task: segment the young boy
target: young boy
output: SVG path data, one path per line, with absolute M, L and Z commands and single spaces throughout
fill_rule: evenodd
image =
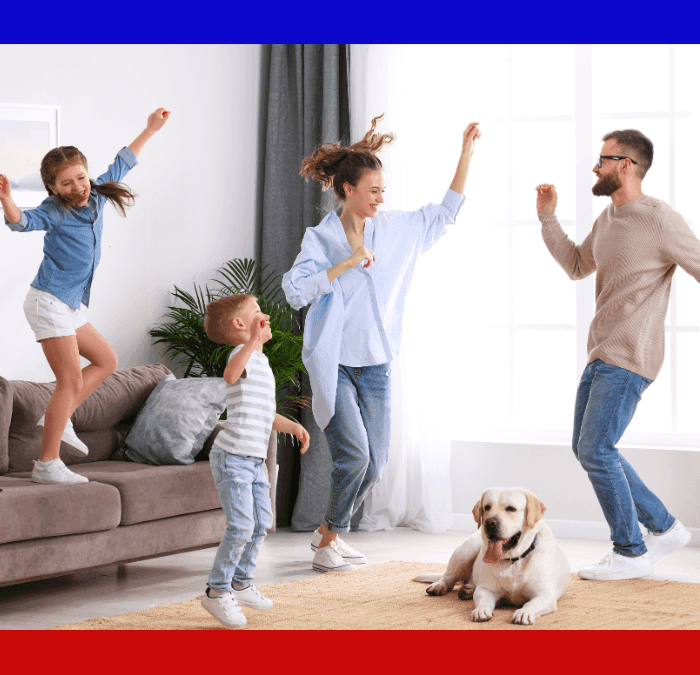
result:
M 204 609 L 225 626 L 235 628 L 246 626 L 246 619 L 239 606 L 267 609 L 272 607 L 272 601 L 262 595 L 252 584 L 257 555 L 272 518 L 269 483 L 264 474 L 264 466 L 271 429 L 293 434 L 302 442 L 302 454 L 309 448 L 309 434 L 302 426 L 276 413 L 275 380 L 267 359 L 262 352 L 262 345 L 271 338 L 269 316 L 263 314 L 255 297 L 239 293 L 219 299 L 208 304 L 203 327 L 212 341 L 234 346 L 224 373 L 227 384 L 227 420 L 214 442 L 210 455 L 210 464 L 227 522 L 226 531 L 217 552 L 204 597 L 201 602 Z

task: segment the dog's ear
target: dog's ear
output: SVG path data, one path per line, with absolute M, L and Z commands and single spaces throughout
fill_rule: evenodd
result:
M 473 510 L 473 516 L 478 525 L 478 528 L 481 528 L 483 521 L 483 501 L 484 493 L 478 502 L 474 505 Z
M 534 494 L 527 490 L 524 490 L 527 499 L 526 510 L 526 525 L 527 529 L 532 529 L 535 525 L 543 516 L 546 510 L 545 506 Z

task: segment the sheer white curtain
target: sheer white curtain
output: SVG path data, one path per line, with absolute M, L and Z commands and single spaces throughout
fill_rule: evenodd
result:
M 400 355 L 392 364 L 392 441 L 388 463 L 381 480 L 365 501 L 360 529 L 379 530 L 405 526 L 429 532 L 443 532 L 452 525 L 452 506 L 449 470 L 449 440 L 444 403 L 439 391 L 446 366 L 445 350 L 450 337 L 449 320 L 439 302 L 426 304 L 415 288 L 433 289 L 442 294 L 445 285 L 438 278 L 447 245 L 444 238 L 434 248 L 422 257 L 416 270 L 406 306 L 403 342 Z M 459 154 L 461 133 L 451 139 L 453 164 L 438 172 L 443 178 L 438 181 L 423 181 L 419 192 L 415 192 L 415 181 L 410 179 L 427 171 L 426 157 L 410 152 L 426 130 L 411 128 L 410 121 L 403 119 L 400 110 L 406 104 L 396 97 L 404 93 L 400 55 L 392 45 L 367 45 L 351 47 L 351 121 L 353 142 L 369 130 L 371 118 L 385 112 L 380 130 L 396 132 L 398 138 L 396 145 L 381 152 L 387 183 L 384 208 L 407 210 L 441 200 L 451 181 Z M 406 143 L 413 133 L 414 143 Z
M 572 283 L 552 259 L 542 241 L 535 206 L 535 186 L 542 182 L 555 183 L 559 196 L 558 215 L 565 232 L 580 244 L 608 200 L 591 196 L 592 166 L 600 150 L 602 134 L 617 129 L 638 128 L 655 142 L 655 161 L 644 183 L 644 192 L 669 202 L 697 232 L 700 193 L 695 188 L 695 163 L 700 152 L 700 90 L 695 83 L 700 54 L 698 45 L 364 45 L 351 47 L 351 120 L 353 141 L 367 131 L 372 116 L 386 112 L 381 129 L 398 133 L 395 145 L 381 153 L 387 180 L 386 208 L 413 209 L 441 199 L 454 173 L 462 131 L 471 120 L 480 121 L 484 138 L 478 141 L 457 225 L 420 261 L 406 307 L 403 350 L 394 364 L 393 439 L 388 470 L 366 503 L 362 527 L 376 528 L 406 525 L 435 532 L 450 526 L 451 496 L 448 440 L 569 444 L 575 393 L 586 359 L 587 331 L 594 312 L 594 277 Z M 696 382 L 700 358 L 698 282 L 679 269 L 675 276 L 666 327 L 666 363 L 621 442 L 639 446 L 699 448 L 700 418 L 697 414 Z M 609 67 L 625 58 L 636 64 L 623 78 Z

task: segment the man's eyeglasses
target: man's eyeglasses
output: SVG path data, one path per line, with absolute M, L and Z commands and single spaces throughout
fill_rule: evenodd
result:
M 639 163 L 633 159 L 629 157 L 619 156 L 606 156 L 600 155 L 597 162 L 599 168 L 602 168 L 603 160 L 606 159 L 618 160 L 629 159 L 634 165 Z

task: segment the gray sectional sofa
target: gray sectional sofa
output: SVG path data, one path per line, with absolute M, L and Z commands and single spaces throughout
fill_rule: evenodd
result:
M 124 440 L 140 409 L 160 380 L 170 372 L 164 365 L 152 364 L 115 371 L 71 416 L 76 432 L 90 450 L 88 458 L 76 458 L 61 451 L 61 458 L 72 470 L 89 478 L 89 482 L 66 486 L 40 485 L 30 480 L 33 459 L 38 459 L 43 428 L 35 426 L 51 396 L 54 385 L 0 379 L 0 563 L 0 587 L 110 564 L 128 562 L 219 545 L 225 526 L 219 498 L 206 457 L 218 425 L 193 464 L 161 466 L 109 459 Z M 271 478 L 274 514 L 276 466 L 276 435 L 273 431 L 266 463 Z

